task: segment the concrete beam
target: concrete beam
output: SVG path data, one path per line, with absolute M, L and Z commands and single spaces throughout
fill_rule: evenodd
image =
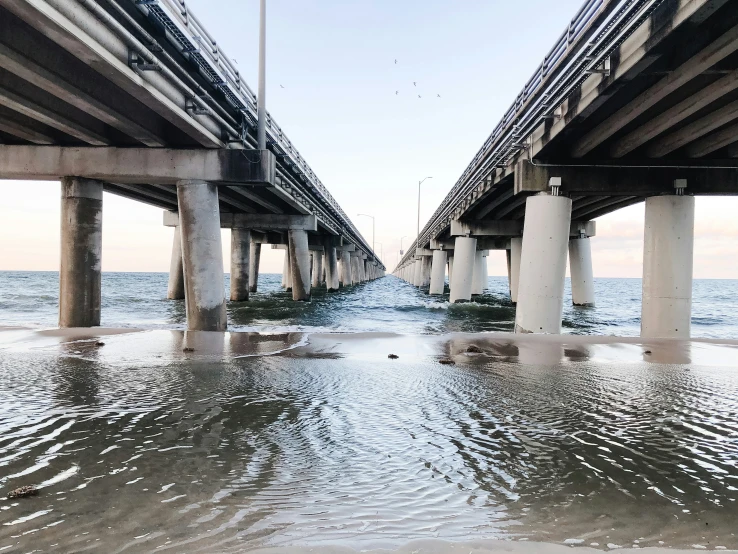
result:
M 585 155 L 614 134 L 665 98 L 702 73 L 738 50 L 738 27 L 733 27 L 727 32 L 657 83 L 601 123 L 576 143 L 572 150 L 572 155 L 577 158 Z
M 548 191 L 548 184 L 551 177 L 561 177 L 561 193 L 579 196 L 653 196 L 674 193 L 674 180 L 679 179 L 688 179 L 687 194 L 702 195 L 738 195 L 738 167 L 718 169 L 698 166 L 680 168 L 652 166 L 647 168 L 620 166 L 607 167 L 545 166 L 536 166 L 526 159 L 515 167 L 515 194 L 529 194 Z
M 418 259 L 422 257 L 426 257 L 431 256 L 433 255 L 433 251 L 434 250 L 430 249 L 417 248 L 415 252 L 415 256 L 417 260 Z
M 215 150 L 193 150 L 137 148 L 30 146 L 0 146 L 0 179 L 35 180 L 58 180 L 61 176 L 70 175 L 118 183 L 145 184 L 176 184 L 179 180 L 198 179 L 213 183 L 274 184 L 276 177 L 276 158 L 272 152 L 221 149 Z
M 254 229 L 264 231 L 283 231 L 292 230 L 317 231 L 317 216 L 309 215 L 258 214 L 244 214 L 220 213 L 220 228 L 235 228 Z M 179 213 L 170 211 L 163 211 L 163 222 L 165 227 L 175 227 L 179 225 Z
M 342 244 L 344 245 L 336 246 L 337 253 L 338 252 L 352 252 L 356 251 L 356 246 L 353 244 Z
M 522 221 L 504 220 L 491 220 L 475 221 L 451 220 L 450 236 L 521 236 L 523 230 Z
M 448 239 L 431 239 L 430 244 L 432 250 L 454 250 L 455 240 L 453 237 Z

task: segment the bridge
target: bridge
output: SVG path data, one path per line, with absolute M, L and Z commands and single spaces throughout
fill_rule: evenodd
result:
M 568 250 L 573 304 L 593 307 L 595 303 L 590 238 L 596 234 L 595 218 L 645 200 L 642 337 L 690 337 L 695 195 L 738 195 L 738 3 L 728 0 L 589 0 L 579 11 L 394 270 L 394 274 L 434 294 L 442 294 L 448 264 L 451 302 L 464 302 L 481 293 L 487 278 L 485 257 L 490 249 L 507 250 L 511 300 L 516 304 L 516 332 L 560 333 Z
M 266 243 L 286 250 L 283 285 L 292 291 L 294 301 L 310 300 L 312 287 L 325 285 L 329 291 L 384 275 L 385 267 L 273 118 L 266 113 L 267 149 L 257 149 L 257 99 L 229 58 L 182 0 L 0 0 L 0 179 L 62 181 L 62 252 L 60 274 L 60 327 L 82 327 L 100 325 L 103 190 L 164 209 L 164 224 L 175 228 L 168 297 L 186 299 L 188 327 L 194 330 L 224 330 L 227 326 L 220 228 L 232 228 L 230 300 L 245 301 L 257 288 L 261 246 Z

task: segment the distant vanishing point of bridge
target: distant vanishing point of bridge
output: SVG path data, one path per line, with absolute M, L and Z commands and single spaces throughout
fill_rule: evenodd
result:
M 645 200 L 645 224 L 641 336 L 689 338 L 691 315 L 695 195 L 738 195 L 738 1 L 722 0 L 589 0 L 580 10 L 395 269 L 394 274 L 434 294 L 442 294 L 448 264 L 451 302 L 463 302 L 482 292 L 486 279 L 485 257 L 491 249 L 507 250 L 510 293 L 516 308 L 516 333 L 560 333 L 567 254 L 569 258 L 573 303 L 581 306 L 595 305 L 590 239 L 595 233 L 594 218 Z
M 385 267 L 271 116 L 267 115 L 267 148 L 258 150 L 256 137 L 257 99 L 232 63 L 182 0 L 0 0 L 0 179 L 62 180 L 62 244 L 60 276 L 60 327 L 84 327 L 100 325 L 103 191 L 164 208 L 164 224 L 175 228 L 168 297 L 186 299 L 188 327 L 194 330 L 223 330 L 227 327 L 220 228 L 232 228 L 230 300 L 243 301 L 258 288 L 258 270 L 262 243 L 286 249 L 284 287 L 292 290 L 294 300 L 310 300 L 311 287 L 326 285 L 328 291 L 383 276 Z

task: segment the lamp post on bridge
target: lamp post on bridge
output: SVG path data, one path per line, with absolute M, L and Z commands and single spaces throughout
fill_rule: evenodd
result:
M 260 0 L 260 25 L 259 48 L 259 76 L 257 106 L 257 148 L 260 150 L 266 150 L 266 110 L 265 99 L 266 85 L 265 81 L 266 65 L 266 0 Z
M 417 225 L 416 252 L 420 247 L 419 241 L 420 239 L 420 200 L 421 184 L 426 180 L 434 177 L 430 176 L 419 181 L 418 188 L 418 202 Z
M 375 246 L 374 242 L 375 236 L 375 217 L 371 215 L 365 214 L 357 214 L 357 216 L 361 216 L 368 217 L 372 219 L 372 248 L 373 254 L 375 254 L 376 256 L 375 250 Z
M 383 244 L 381 243 L 377 243 L 380 247 L 380 253 L 379 260 L 382 261 L 383 255 Z

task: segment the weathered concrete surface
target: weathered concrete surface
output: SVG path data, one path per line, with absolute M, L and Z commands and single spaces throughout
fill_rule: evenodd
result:
M 641 322 L 641 336 L 645 338 L 690 338 L 693 268 L 695 200 L 693 196 L 661 196 L 650 198 L 646 201 L 646 209 L 644 243 L 642 317 Z
M 310 256 L 307 233 L 302 230 L 290 230 L 288 234 L 293 300 L 298 301 L 311 301 Z
M 186 304 L 188 328 L 192 330 L 209 331 L 224 331 L 227 327 L 226 304 L 224 290 L 224 276 L 217 186 L 200 181 L 179 181 L 177 185 L 178 200 L 181 226 L 186 294 Z
M 311 287 L 318 287 L 322 285 L 323 281 L 323 252 L 317 251 L 312 252 L 312 278 Z
M 181 232 L 179 226 L 174 227 L 174 233 L 171 260 L 170 265 L 169 280 L 167 298 L 171 300 L 180 300 L 185 298 L 184 270 L 183 268 L 182 249 Z
M 515 329 L 516 333 L 538 333 L 559 334 L 561 330 L 564 288 L 572 202 L 569 198 L 543 194 L 527 198 L 517 306 Z
M 251 251 L 251 231 L 248 229 L 233 227 L 231 234 L 231 262 L 230 285 L 230 300 L 237 302 L 245 301 L 249 300 Z
M 509 288 L 511 300 L 514 305 L 517 305 L 518 296 L 521 258 L 523 238 L 521 237 L 513 237 L 510 242 L 510 247 L 507 251 L 508 265 L 508 272 Z
M 100 326 L 101 316 L 101 277 L 103 182 L 73 177 L 64 177 L 61 183 L 61 250 L 59 316 L 59 328 Z
M 241 228 L 254 230 L 283 232 L 292 229 L 297 230 L 318 231 L 317 217 L 313 215 L 256 214 L 226 213 L 220 213 L 220 228 Z M 163 226 L 172 227 L 179 225 L 179 216 L 177 212 L 169 211 L 163 211 Z

